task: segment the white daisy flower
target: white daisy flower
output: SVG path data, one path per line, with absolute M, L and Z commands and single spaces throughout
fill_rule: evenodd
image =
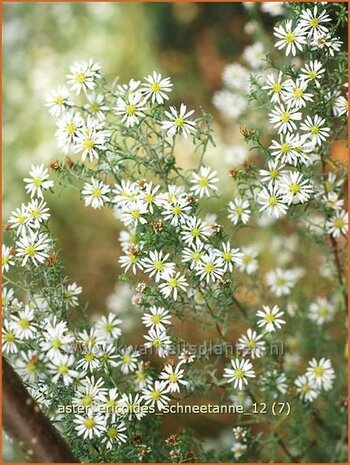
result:
M 202 258 L 204 253 L 205 253 L 204 245 L 205 244 L 201 243 L 197 246 L 195 246 L 191 248 L 184 248 L 182 251 L 182 262 L 185 263 L 190 262 L 190 269 L 192 269 L 196 268 Z
M 225 368 L 223 377 L 226 378 L 228 383 L 233 383 L 234 390 L 235 389 L 243 390 L 244 386 L 248 384 L 248 378 L 255 378 L 256 376 L 252 364 L 249 360 L 236 358 L 235 360 L 231 360 L 231 364 L 232 368 Z
M 123 374 L 127 374 L 136 370 L 137 368 L 138 359 L 140 356 L 139 352 L 134 350 L 132 346 L 131 345 L 122 349 L 120 352 L 119 359 L 117 363 L 117 365 L 121 367 L 120 368 Z
M 14 261 L 12 259 L 12 249 L 4 244 L 2 244 L 2 272 L 8 272 L 10 268 L 10 266 L 13 266 L 14 265 Z
M 106 105 L 104 103 L 105 96 L 102 94 L 91 93 L 86 95 L 88 102 L 85 106 L 84 104 L 84 109 L 94 118 L 95 118 L 99 121 L 104 121 L 106 117 L 105 114 L 109 109 L 110 108 Z
M 284 196 L 277 185 L 272 185 L 268 188 L 264 187 L 257 195 L 257 201 L 262 205 L 259 211 L 264 211 L 270 216 L 277 219 L 282 216 L 286 215 L 288 208 L 285 202 Z
M 135 395 L 123 393 L 121 401 L 123 405 L 123 410 L 122 410 L 125 415 L 129 418 L 127 419 L 132 420 L 134 416 L 137 420 L 139 420 L 146 415 L 142 405 L 142 399 L 140 395 L 138 394 Z
M 68 285 L 64 292 L 63 297 L 66 303 L 66 309 L 70 308 L 69 307 L 69 306 L 73 306 L 75 307 L 79 305 L 78 297 L 76 297 L 82 293 L 82 287 L 77 285 L 76 283 L 73 283 Z
M 319 13 L 318 9 L 318 5 L 315 5 L 313 9 L 306 8 L 308 9 L 303 9 L 299 18 L 299 26 L 308 32 L 308 37 L 314 37 L 320 34 L 328 34 L 328 29 L 323 23 L 328 23 L 331 19 L 324 9 Z
M 38 353 L 33 350 L 29 350 L 28 352 L 20 351 L 20 358 L 17 358 L 14 367 L 23 380 L 29 383 L 34 384 L 41 375 L 42 377 L 42 373 L 40 373 L 40 363 L 41 361 L 39 357 Z
M 84 440 L 85 439 L 92 439 L 95 437 L 99 437 L 105 432 L 106 428 L 106 424 L 105 417 L 101 414 L 94 413 L 91 409 L 84 415 L 76 414 L 72 422 L 76 425 L 75 428 L 78 436 L 82 436 Z
M 27 230 L 27 223 L 30 221 L 27 205 L 23 204 L 21 205 L 22 206 L 11 212 L 8 222 L 11 226 L 11 230 L 12 229 L 16 230 L 17 234 L 20 235 L 24 234 Z
M 22 261 L 21 265 L 25 266 L 29 260 L 36 266 L 40 264 L 45 262 L 49 255 L 48 252 L 51 247 L 50 237 L 46 234 L 42 233 L 37 234 L 33 232 L 29 232 L 28 235 L 25 234 L 18 239 L 16 243 L 16 254 Z
M 86 92 L 94 90 L 96 86 L 96 81 L 101 77 L 100 72 L 101 67 L 98 63 L 94 63 L 92 59 L 87 62 L 75 62 L 70 68 L 70 74 L 67 75 L 67 83 L 71 86 L 71 90 L 76 92 L 78 96 L 82 90 L 86 93 Z
M 314 357 L 309 363 L 306 374 L 311 380 L 315 382 L 317 388 L 322 388 L 326 391 L 331 390 L 335 376 L 335 373 L 330 360 L 331 359 L 321 358 L 318 362 Z
M 288 20 L 284 22 L 284 26 L 281 25 L 274 27 L 274 34 L 279 40 L 275 43 L 275 47 L 280 50 L 286 48 L 285 53 L 287 57 L 290 53 L 295 57 L 297 50 L 302 51 L 305 43 L 306 45 L 306 36 L 305 38 L 306 31 L 302 27 L 298 25 L 293 29 L 292 20 Z
M 315 146 L 309 139 L 308 135 L 303 135 L 301 136 L 297 134 L 295 135 L 289 133 L 285 134 L 280 134 L 280 141 L 273 140 L 271 146 L 268 148 L 271 150 L 271 154 L 275 157 L 276 161 L 280 161 L 284 164 L 290 164 L 295 166 L 299 163 L 307 164 L 309 161 L 309 154 L 314 150 Z
M 132 127 L 140 122 L 140 118 L 145 117 L 145 101 L 143 100 L 143 96 L 141 92 L 133 92 L 135 93 L 130 93 L 123 98 L 118 97 L 115 112 L 116 115 L 122 115 L 122 122 L 128 127 Z
M 295 274 L 290 270 L 282 270 L 281 268 L 277 268 L 274 270 L 269 271 L 266 275 L 266 281 L 270 288 L 273 293 L 278 297 L 285 295 L 289 295 L 291 291 L 295 284 L 296 278 Z
M 157 283 L 160 281 L 162 273 L 173 272 L 175 267 L 175 263 L 171 262 L 167 262 L 168 257 L 169 259 L 170 254 L 166 254 L 162 251 L 158 251 L 150 251 L 148 257 L 144 258 L 142 261 L 143 268 L 145 273 L 149 273 L 150 277 L 155 276 L 155 280 Z
M 184 375 L 184 369 L 181 368 L 182 363 L 178 363 L 175 367 L 169 364 L 165 365 L 162 372 L 160 374 L 159 378 L 167 383 L 169 388 L 169 392 L 180 392 L 180 385 L 186 386 L 189 383 L 183 379 Z
M 166 327 L 165 325 L 171 325 L 171 317 L 169 311 L 162 307 L 151 306 L 149 310 L 151 313 L 145 313 L 142 317 L 142 323 L 147 327 L 158 329 L 161 331 L 165 331 Z
M 143 260 L 141 259 L 138 246 L 131 246 L 127 252 L 126 255 L 121 256 L 118 261 L 123 269 L 124 267 L 126 272 L 131 268 L 133 274 L 136 274 L 138 269 L 141 270 L 143 269 Z
M 123 433 L 128 430 L 124 422 L 120 422 L 117 424 L 106 427 L 105 433 L 102 438 L 101 442 L 110 450 L 114 448 L 116 444 L 126 443 L 127 439 L 127 435 Z
M 327 208 L 337 211 L 337 210 L 341 210 L 344 206 L 344 199 L 339 198 L 339 194 L 335 192 L 328 192 L 327 194 L 323 195 L 322 200 Z
M 345 96 L 340 95 L 336 97 L 332 108 L 334 115 L 338 117 L 344 115 L 348 116 L 349 107 L 348 94 L 346 98 Z
M 147 215 L 148 211 L 147 207 L 143 201 L 139 199 L 138 200 L 129 202 L 128 204 L 123 207 L 122 215 L 120 215 L 120 219 L 125 226 L 130 226 L 135 227 L 139 224 L 146 224 L 147 222 L 143 215 Z
M 167 335 L 166 331 L 156 327 L 150 329 L 147 335 L 143 335 L 146 341 L 144 345 L 146 348 L 150 348 L 154 347 L 156 350 L 159 357 L 165 357 L 168 355 L 171 344 L 171 338 Z
M 290 172 L 282 176 L 278 183 L 279 191 L 284 197 L 284 202 L 290 205 L 290 204 L 305 203 L 310 199 L 311 195 L 314 191 L 313 186 L 309 179 L 304 179 L 302 174 L 298 171 Z
M 164 409 L 168 404 L 170 402 L 170 398 L 166 395 L 169 391 L 169 387 L 167 382 L 163 381 L 156 380 L 153 386 L 147 387 L 142 390 L 142 397 L 144 400 L 146 405 L 149 405 L 155 407 L 160 411 Z
M 58 88 L 51 91 L 47 96 L 45 106 L 49 108 L 49 113 L 54 116 L 59 116 L 67 110 L 71 104 L 73 103 L 69 101 L 69 95 L 70 97 L 69 90 L 64 86 L 59 86 Z
M 190 217 L 190 213 L 192 208 L 187 199 L 181 198 L 176 201 L 170 204 L 170 203 L 164 205 L 164 210 L 161 215 L 164 215 L 164 219 L 170 222 L 172 226 L 176 226 L 181 223 L 183 224 L 189 221 Z
M 114 347 L 113 343 L 109 344 L 107 343 L 103 344 L 101 348 L 100 349 L 100 361 L 102 365 L 102 367 L 107 374 L 108 372 L 109 374 L 111 366 L 113 368 L 117 366 L 117 362 L 118 356 L 116 353 L 115 345 Z
M 186 105 L 182 103 L 179 111 L 174 107 L 170 105 L 170 111 L 165 111 L 165 116 L 169 119 L 162 122 L 162 129 L 166 131 L 168 136 L 172 137 L 178 134 L 182 134 L 186 139 L 190 134 L 190 133 L 195 131 L 196 127 L 196 123 L 188 118 L 194 113 L 194 110 L 188 111 Z
M 169 77 L 165 78 L 162 78 L 161 74 L 153 71 L 152 75 L 149 75 L 143 79 L 147 82 L 142 85 L 141 90 L 146 100 L 149 100 L 153 103 L 161 104 L 165 102 L 164 101 L 169 99 L 168 93 L 172 92 L 172 84 Z
M 57 120 L 57 124 L 56 137 L 58 145 L 66 154 L 71 150 L 75 149 L 75 145 L 77 141 L 78 135 L 84 126 L 84 121 L 80 114 L 72 111 L 68 111 L 63 114 L 61 118 Z
M 263 341 L 263 335 L 259 334 L 255 331 L 249 328 L 246 333 L 239 338 L 237 342 L 237 348 L 243 356 L 247 356 L 253 359 L 257 357 L 258 358 L 262 357 L 266 353 L 266 348 L 265 341 Z
M 157 185 L 153 186 L 152 182 L 146 184 L 145 185 L 142 190 L 139 197 L 142 202 L 144 202 L 147 208 L 150 213 L 153 213 L 154 209 L 153 208 L 154 205 L 159 206 L 161 206 L 162 202 L 160 200 L 157 195 L 158 190 L 160 189 L 160 185 Z
M 42 333 L 42 338 L 43 338 L 40 342 L 40 349 L 45 352 L 48 359 L 54 359 L 61 354 L 61 351 L 68 351 L 70 346 L 74 341 L 74 336 L 68 333 L 67 323 L 63 321 L 57 321 L 56 315 L 52 319 L 48 318 L 49 319 L 44 320 L 44 329 Z
M 343 43 L 338 37 L 334 37 L 330 34 L 315 34 L 311 42 L 312 47 L 313 45 L 313 50 L 322 49 L 328 56 L 334 57 L 335 53 L 339 52 Z
M 201 278 L 199 279 L 204 280 L 208 283 L 211 282 L 215 283 L 217 280 L 221 279 L 224 274 L 225 264 L 222 258 L 218 256 L 214 253 L 210 253 L 203 256 L 199 262 L 196 269 L 196 274 Z
M 92 372 L 97 369 L 101 366 L 100 356 L 100 351 L 98 346 L 90 344 L 87 344 L 83 351 L 78 355 L 81 357 L 76 366 L 77 369 L 81 369 Z
M 308 86 L 308 81 L 296 79 L 295 81 L 292 79 L 288 79 L 285 83 L 285 88 L 283 94 L 284 101 L 286 105 L 294 108 L 299 109 L 306 106 L 307 102 L 312 101 L 315 95 L 309 92 L 305 92 Z
M 111 191 L 110 187 L 101 181 L 97 179 L 92 177 L 91 179 L 91 183 L 86 182 L 80 194 L 83 196 L 85 206 L 90 206 L 94 209 L 99 209 L 103 207 L 105 203 L 110 201 L 109 195 L 108 195 Z
M 100 402 L 104 408 L 104 412 L 109 419 L 114 422 L 117 416 L 121 415 L 122 406 L 121 399 L 117 388 L 108 389 L 108 392 L 100 396 Z
M 80 385 L 78 387 L 72 400 L 72 404 L 75 405 L 82 406 L 86 409 L 94 409 L 95 406 L 97 406 L 103 402 L 107 393 L 107 390 L 104 386 L 104 382 L 102 378 L 95 380 L 94 376 L 86 377 L 82 380 Z
M 159 284 L 159 289 L 165 298 L 172 296 L 173 300 L 177 300 L 179 290 L 185 291 L 188 284 L 184 276 L 178 272 L 172 270 L 171 272 L 163 273 L 160 280 L 165 281 Z
M 263 305 L 263 310 L 260 310 L 256 313 L 259 319 L 257 323 L 259 327 L 263 328 L 268 332 L 273 332 L 277 329 L 280 329 L 285 322 L 281 317 L 284 315 L 284 312 L 280 310 L 278 306 L 276 305 L 272 308 L 266 305 Z
M 72 369 L 73 364 L 74 366 L 75 359 L 73 355 L 59 354 L 54 357 L 54 359 L 49 363 L 48 368 L 52 376 L 52 382 L 57 383 L 61 378 L 65 386 L 68 386 L 73 383 L 74 379 L 78 377 L 79 375 L 78 371 Z
M 229 202 L 228 207 L 228 219 L 235 225 L 241 222 L 244 224 L 248 223 L 251 215 L 250 205 L 248 200 L 238 197 L 232 200 L 234 201 Z
M 126 181 L 122 180 L 120 184 L 115 184 L 115 188 L 113 190 L 114 197 L 113 201 L 117 206 L 122 208 L 126 206 L 131 202 L 136 202 L 139 198 L 140 192 L 140 188 L 138 184 L 129 180 Z
M 204 196 L 210 197 L 212 191 L 218 191 L 216 184 L 220 180 L 216 176 L 218 171 L 212 171 L 210 167 L 201 166 L 199 174 L 193 172 L 191 181 L 192 185 L 190 189 L 193 193 L 201 198 Z
M 324 126 L 326 121 L 318 115 L 314 115 L 314 117 L 307 116 L 304 122 L 300 124 L 300 129 L 310 136 L 311 140 L 316 145 L 322 145 L 322 143 L 326 141 L 330 134 L 330 128 Z
M 26 192 L 32 197 L 36 196 L 40 198 L 43 198 L 43 194 L 42 191 L 52 188 L 54 186 L 54 182 L 51 180 L 49 180 L 49 174 L 47 170 L 42 163 L 41 165 L 32 165 L 29 174 L 32 177 L 28 178 L 24 178 L 23 181 L 26 183 L 25 188 Z
M 285 169 L 284 171 L 285 165 L 281 164 L 278 163 L 278 160 L 269 160 L 267 166 L 267 170 L 265 169 L 261 169 L 259 170 L 259 174 L 261 177 L 261 182 L 265 183 L 266 182 L 268 183 L 268 187 L 273 187 L 287 171 Z
M 310 82 L 315 84 L 317 88 L 321 85 L 319 81 L 324 77 L 325 69 L 320 61 L 316 60 L 305 63 L 304 67 L 300 71 L 299 79 L 308 83 Z
M 277 77 L 273 74 L 271 74 L 267 75 L 266 79 L 265 84 L 262 88 L 262 89 L 267 91 L 267 93 L 270 97 L 272 103 L 279 103 L 283 96 L 283 91 L 285 87 L 285 82 L 282 82 L 282 80 L 283 74 L 281 70 L 278 75 Z
M 198 246 L 210 236 L 212 232 L 210 227 L 200 219 L 196 217 L 190 217 L 187 223 L 181 226 L 181 236 L 186 245 L 190 246 L 194 246 L 192 245 Z
M 7 288 L 6 286 L 2 286 L 2 307 L 5 308 L 10 306 L 14 300 L 14 290 L 11 288 Z
M 304 375 L 297 377 L 294 383 L 296 387 L 297 392 L 303 401 L 304 400 L 308 402 L 311 402 L 316 399 L 320 392 L 315 383 L 311 378 L 305 375 Z
M 87 157 L 92 163 L 95 159 L 99 159 L 99 151 L 107 151 L 106 143 L 108 139 L 107 131 L 104 130 L 102 125 L 95 119 L 94 119 L 89 116 L 85 125 L 79 128 L 76 135 L 75 141 L 75 153 L 81 153 L 81 157 L 82 161 L 85 161 Z
M 231 272 L 233 271 L 233 267 L 238 264 L 242 264 L 242 258 L 243 254 L 241 253 L 239 248 L 232 248 L 230 243 L 228 240 L 226 243 L 222 242 L 222 250 L 218 250 L 217 252 L 218 256 L 222 259 L 224 272 L 230 271 Z
M 331 218 L 327 220 L 326 225 L 325 225 L 327 233 L 332 235 L 335 239 L 341 235 L 346 235 L 348 232 L 348 215 L 346 211 L 345 210 L 341 210 L 337 212 L 331 217 Z
M 117 339 L 121 336 L 122 332 L 119 326 L 122 322 L 116 315 L 109 312 L 107 316 L 103 316 L 97 320 L 94 324 L 97 336 L 107 342 L 112 342 Z
M 12 326 L 10 321 L 5 319 L 3 320 L 2 335 L 2 349 L 4 354 L 14 354 L 18 352 L 18 349 L 17 344 L 19 341 Z
M 278 131 L 279 135 L 281 133 L 285 134 L 292 131 L 298 129 L 294 121 L 300 121 L 302 118 L 302 113 L 298 111 L 298 109 L 287 106 L 283 105 L 285 104 L 280 104 L 280 106 L 276 106 L 268 115 L 270 121 Z
M 33 199 L 27 206 L 27 212 L 29 219 L 28 226 L 35 229 L 39 229 L 42 223 L 47 221 L 50 217 L 49 208 L 47 207 L 47 203 L 43 200 Z
M 239 271 L 244 272 L 245 272 L 250 275 L 254 273 L 258 268 L 258 262 L 257 258 L 258 254 L 258 250 L 255 247 L 251 246 L 243 246 L 241 249 L 242 254 L 242 258 L 241 263 L 237 264 Z
M 309 309 L 308 317 L 320 326 L 326 322 L 328 322 L 332 320 L 336 310 L 335 306 L 331 302 L 324 298 L 318 297 L 316 301 L 311 303 Z
M 78 332 L 77 338 L 78 342 L 82 343 L 83 348 L 91 347 L 97 345 L 103 345 L 105 342 L 104 338 L 100 336 L 96 329 L 97 328 L 91 328 L 89 331 L 85 330 Z

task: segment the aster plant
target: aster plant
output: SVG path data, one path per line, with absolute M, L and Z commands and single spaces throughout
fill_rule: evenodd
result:
M 257 125 L 240 128 L 246 142 L 259 155 L 223 178 L 205 162 L 205 153 L 213 140 L 210 114 L 171 103 L 172 80 L 155 71 L 143 79 L 109 85 L 99 64 L 92 59 L 72 64 L 65 83 L 49 94 L 46 105 L 56 124 L 57 145 L 69 157 L 51 162 L 52 177 L 45 165 L 33 166 L 24 181 L 30 199 L 11 213 L 2 250 L 3 290 L 3 352 L 34 399 L 68 443 L 75 456 L 82 462 L 284 461 L 289 462 L 346 461 L 346 423 L 345 314 L 347 298 L 344 274 L 347 225 L 345 190 L 346 166 L 333 157 L 334 144 L 346 137 L 347 113 L 346 77 L 347 55 L 337 34 L 347 21 L 344 3 L 298 3 L 279 8 L 272 46 L 258 42 L 245 51 L 243 59 L 252 63 L 250 71 L 241 63 L 228 65 L 222 79 L 229 88 L 214 97 L 214 103 L 230 117 L 241 118 L 251 110 L 257 115 Z M 144 332 L 137 347 L 130 345 L 121 329 L 122 320 L 112 312 L 91 323 L 81 299 L 82 287 L 66 278 L 55 239 L 49 229 L 50 212 L 44 196 L 47 190 L 57 192 L 58 188 L 77 188 L 87 209 L 111 208 L 122 229 L 120 236 L 120 279 L 136 289 L 132 301 Z M 202 397 L 219 406 L 235 406 L 230 443 L 212 447 L 189 429 L 178 431 L 166 439 L 161 436 L 161 415 L 167 414 L 171 405 Z M 220 350 L 203 352 L 185 340 L 177 322 L 191 321 L 206 338 L 208 328 L 214 332 L 210 341 Z M 185 138 L 193 147 L 199 168 L 186 173 L 176 162 L 176 147 Z M 225 210 L 213 215 L 203 213 L 221 199 L 221 183 L 230 183 L 232 195 Z M 263 247 L 257 241 L 247 244 L 243 237 L 248 231 L 269 233 L 269 243 Z M 234 116 L 227 110 L 237 96 Z

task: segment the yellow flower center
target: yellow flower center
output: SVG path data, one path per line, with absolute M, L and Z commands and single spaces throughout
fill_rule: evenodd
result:
M 127 105 L 125 111 L 128 116 L 131 116 L 135 114 L 136 112 L 136 107 L 137 106 L 129 104 L 131 105 Z
M 93 398 L 91 396 L 87 395 L 82 398 L 82 403 L 85 407 L 90 406 L 93 402 Z
M 315 126 L 312 126 L 310 130 L 310 133 L 313 135 L 317 135 L 319 132 L 319 128 Z
M 132 360 L 130 355 L 126 354 L 127 355 L 123 355 L 122 359 L 123 363 L 127 365 L 130 364 L 131 360 Z
M 319 366 L 318 366 L 314 368 L 314 372 L 317 377 L 321 377 L 324 373 L 324 371 L 325 371 L 323 367 Z
M 26 248 L 26 252 L 28 256 L 33 257 L 36 253 L 36 249 L 34 245 L 31 245 Z
M 58 372 L 63 375 L 67 374 L 69 370 L 68 366 L 66 365 L 60 365 L 58 368 Z
M 327 307 L 321 306 L 323 307 L 319 307 L 318 312 L 319 316 L 325 317 L 326 316 L 329 314 L 329 311 Z
M 209 182 L 208 178 L 202 178 L 198 181 L 200 182 L 198 183 L 200 187 L 207 187 L 209 184 Z
M 138 210 L 133 210 L 130 212 L 133 219 L 138 219 L 141 215 L 140 211 Z
M 278 200 L 277 197 L 273 196 L 271 196 L 268 201 L 269 205 L 273 207 L 277 205 L 278 204 Z
M 345 224 L 343 219 L 339 218 L 336 218 L 334 221 L 334 227 L 338 228 L 336 229 L 341 229 L 343 228 Z
M 317 73 L 314 71 L 309 71 L 308 75 L 311 80 L 313 80 L 317 78 Z
M 86 360 L 84 361 L 90 362 L 94 360 L 95 359 L 95 355 L 91 352 L 87 352 L 85 355 L 84 359 Z
M 232 256 L 231 252 L 226 252 L 223 254 L 223 258 L 225 262 L 230 262 L 232 260 Z
M 80 73 L 76 75 L 75 79 L 77 83 L 82 84 L 86 81 L 86 77 L 85 74 L 81 73 Z
M 97 198 L 101 197 L 101 195 L 102 193 L 100 188 L 96 187 L 94 187 L 91 192 L 92 197 Z
M 100 105 L 97 103 L 95 102 L 91 104 L 90 107 L 91 112 L 95 113 L 99 111 L 100 109 Z
M 84 424 L 87 429 L 91 429 L 95 427 L 96 423 L 96 421 L 92 418 L 88 418 L 84 420 Z
M 244 377 L 244 371 L 242 369 L 238 369 L 235 371 L 235 375 L 237 379 L 238 378 L 240 379 Z
M 294 42 L 296 38 L 294 33 L 290 32 L 287 32 L 285 36 L 285 40 L 287 44 Z
M 208 273 L 212 273 L 213 272 L 215 268 L 213 264 L 214 263 L 207 263 L 204 267 L 204 271 Z
M 29 328 L 30 324 L 30 321 L 27 319 L 21 319 L 21 321 L 20 319 L 18 323 L 20 327 L 20 328 L 24 330 Z
M 176 374 L 175 373 L 171 373 L 169 376 L 169 379 L 170 383 L 173 383 L 177 382 L 178 378 Z
M 280 152 L 284 154 L 289 152 L 288 151 L 290 150 L 290 145 L 287 143 L 283 143 L 281 146 L 280 150 L 282 151 Z
M 162 271 L 164 269 L 164 265 L 161 261 L 157 260 L 159 261 L 155 261 L 154 266 L 154 268 L 158 271 Z
M 296 183 L 292 183 L 289 188 L 289 191 L 294 195 L 298 194 L 300 191 L 300 185 L 299 185 Z
M 310 27 L 315 28 L 319 25 L 319 19 L 317 18 L 312 18 L 309 23 Z
M 176 126 L 181 128 L 182 127 L 184 126 L 184 118 L 180 117 L 177 117 L 174 122 Z
M 281 113 L 280 117 L 280 121 L 284 123 L 287 123 L 289 121 L 290 117 L 290 113 L 288 112 L 285 112 Z
M 61 96 L 57 96 L 54 100 L 54 104 L 56 105 L 60 105 L 59 106 L 63 104 L 63 98 Z
M 195 261 L 199 261 L 202 255 L 202 253 L 200 252 L 194 252 L 192 255 L 192 259 Z
M 84 148 L 87 150 L 91 150 L 94 146 L 95 145 L 93 140 L 91 139 L 86 139 L 84 143 Z
M 26 368 L 29 373 L 35 373 L 37 369 L 36 363 L 35 363 L 31 361 L 27 363 Z
M 171 278 L 168 283 L 169 287 L 174 288 L 176 288 L 178 285 L 179 284 L 177 279 L 173 278 Z
M 109 333 L 111 333 L 113 329 L 113 324 L 111 323 L 106 323 L 104 326 L 104 330 Z
M 238 216 L 241 216 L 243 213 L 243 208 L 241 207 L 237 207 L 235 211 Z
M 275 320 L 275 316 L 271 313 L 267 313 L 269 314 L 266 314 L 264 318 L 266 322 L 271 323 L 273 323 Z
M 280 83 L 274 83 L 272 86 L 272 90 L 276 93 L 277 93 L 281 92 L 282 88 L 282 87 Z
M 293 95 L 296 99 L 300 99 L 303 95 L 304 92 L 303 91 L 301 88 L 297 88 L 293 91 Z
M 111 439 L 117 438 L 116 437 L 118 433 L 118 430 L 114 427 L 109 427 L 111 428 L 108 428 L 107 432 L 107 436 Z
M 53 339 L 51 343 L 52 347 L 56 349 L 60 348 L 62 345 L 61 341 L 57 338 L 55 339 Z
M 152 203 L 154 199 L 154 196 L 151 194 L 146 194 L 144 198 L 147 203 Z
M 194 237 L 199 237 L 201 233 L 201 232 L 199 228 L 193 228 L 191 232 L 191 235 Z
M 159 83 L 156 82 L 152 84 L 151 88 L 152 92 L 156 93 L 160 91 L 161 88 Z
M 256 347 L 256 342 L 253 340 L 249 340 L 247 343 L 248 348 L 253 349 Z
M 161 395 L 161 393 L 157 390 L 155 390 L 151 392 L 150 396 L 153 401 L 158 401 L 160 399 Z
M 39 178 L 33 178 L 33 183 L 35 187 L 40 187 L 42 184 L 42 180 Z
M 67 124 L 65 129 L 67 134 L 70 135 L 74 134 L 74 133 L 76 130 L 77 129 L 75 124 L 74 123 L 70 123 L 68 124 Z
M 279 174 L 279 171 L 276 169 L 272 170 L 271 169 L 270 174 L 271 178 L 275 179 L 278 178 Z
M 161 321 L 161 319 L 160 315 L 156 314 L 157 315 L 152 315 L 151 320 L 153 324 L 159 324 Z
M 15 336 L 13 332 L 11 331 L 10 331 L 6 333 L 5 338 L 6 342 L 13 343 L 15 340 Z

